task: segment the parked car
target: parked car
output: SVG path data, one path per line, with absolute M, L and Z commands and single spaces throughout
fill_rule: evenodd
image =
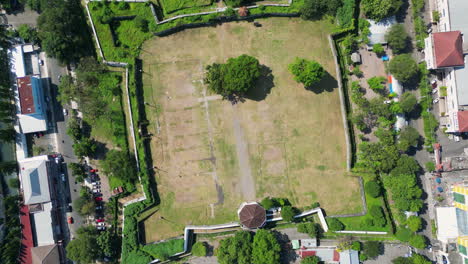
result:
M 93 187 L 94 186 L 96 186 L 100 185 L 100 181 L 94 181 L 96 182 L 92 182 Z
M 106 229 L 106 227 L 104 226 L 97 226 L 97 230 L 101 231 L 105 231 Z
M 103 206 L 101 205 L 98 206 L 97 205 L 95 209 L 98 210 L 102 210 L 103 208 Z
M 67 210 L 67 212 L 72 212 L 72 205 L 68 205 Z
M 97 221 L 95 222 L 100 223 L 106 221 L 102 218 L 100 218 L 95 220 Z
M 92 192 L 96 194 L 101 193 L 101 189 L 93 189 L 93 191 Z
M 91 169 L 90 172 L 93 173 L 98 172 L 98 169 Z
M 68 110 L 64 108 L 63 111 L 63 115 L 66 116 L 68 115 Z
M 100 226 L 104 226 L 107 224 L 104 222 L 98 222 L 97 225 Z
M 65 174 L 62 173 L 61 176 L 62 181 L 65 182 L 66 182 Z
M 41 58 L 39 61 L 39 64 L 42 66 L 44 66 L 44 62 Z
M 95 201 L 102 201 L 103 200 L 102 197 L 95 197 Z
M 67 220 L 68 224 L 73 224 L 74 222 L 74 220 L 72 216 L 68 216 Z

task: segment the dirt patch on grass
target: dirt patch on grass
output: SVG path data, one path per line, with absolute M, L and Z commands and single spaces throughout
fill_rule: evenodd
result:
M 143 55 L 145 101 L 150 103 L 146 110 L 151 123 L 153 161 L 158 167 L 156 172 L 161 201 L 159 214 L 174 223 L 174 229 L 158 231 L 159 227 L 152 217 L 145 222 L 146 234 L 154 240 L 181 233 L 178 227 L 188 224 L 216 224 L 237 220 L 236 211 L 241 202 L 247 200 L 259 200 L 266 196 L 289 198 L 294 205 L 301 207 L 319 201 L 329 214 L 361 211 L 358 180 L 347 175 L 345 138 L 333 61 L 327 38 L 329 26 L 324 22 L 309 22 L 296 19 L 272 18 L 261 21 L 263 27 L 257 28 L 246 22 L 225 24 L 215 27 L 188 30 L 163 38 L 156 38 L 145 43 Z M 264 74 L 257 86 L 247 97 L 245 101 L 233 107 L 230 102 L 220 100 L 210 94 L 204 94 L 203 77 L 205 65 L 215 62 L 224 62 L 230 57 L 247 54 L 257 57 L 262 65 Z M 330 74 L 329 78 L 310 90 L 295 82 L 286 68 L 296 56 L 319 61 Z M 242 168 L 249 170 L 253 181 L 242 181 Z M 245 144 L 245 149 L 239 152 L 239 142 Z M 237 128 L 242 134 L 241 141 L 235 133 Z M 246 193 L 246 183 L 253 189 Z M 243 154 L 247 160 L 240 161 Z

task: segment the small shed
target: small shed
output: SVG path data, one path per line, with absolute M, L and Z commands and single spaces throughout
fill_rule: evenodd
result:
M 264 208 L 262 206 L 255 202 L 250 202 L 252 203 L 242 203 L 238 211 L 238 214 L 241 225 L 246 228 L 250 229 L 254 229 L 262 227 L 266 222 L 266 212 Z
M 293 250 L 296 250 L 300 248 L 300 241 L 298 240 L 293 240 L 291 241 Z
M 249 12 L 250 11 L 246 8 L 248 7 L 243 6 L 239 8 L 238 11 L 239 16 L 243 17 L 248 16 Z
M 355 52 L 351 54 L 351 59 L 353 63 L 357 64 L 361 64 L 362 60 L 361 59 L 361 55 L 357 52 Z

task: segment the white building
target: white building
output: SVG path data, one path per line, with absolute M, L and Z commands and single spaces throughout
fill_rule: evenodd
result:
M 18 161 L 20 172 L 20 184 L 25 205 L 29 207 L 30 216 L 35 246 L 41 246 L 50 245 L 55 243 L 54 235 L 55 223 L 55 213 L 54 206 L 55 202 L 51 194 L 55 193 L 52 183 L 50 185 L 49 159 L 47 155 L 38 156 Z
M 465 13 L 468 9 L 468 1 L 464 0 L 436 0 L 435 7 L 440 14 L 440 18 L 437 29 L 440 32 L 432 33 L 425 41 L 425 59 L 429 70 L 436 70 L 438 76 L 439 102 L 440 124 L 446 128 L 448 133 L 455 133 L 468 132 L 468 112 L 464 112 L 468 109 L 468 70 L 465 66 L 468 59 L 467 52 L 468 43 L 464 36 L 468 34 L 468 18 Z M 441 89 L 439 87 L 446 87 L 446 91 Z

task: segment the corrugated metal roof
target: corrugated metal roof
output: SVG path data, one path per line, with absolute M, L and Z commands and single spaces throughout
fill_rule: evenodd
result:
M 457 92 L 458 104 L 463 106 L 464 105 L 468 105 L 468 71 L 467 67 L 456 67 L 458 68 L 454 68 L 454 72 Z M 465 56 L 465 65 L 466 65 L 468 58 L 468 56 Z
M 466 14 L 466 13 L 468 9 L 468 1 L 464 0 L 449 0 L 448 3 L 449 8 L 450 24 L 450 31 L 459 30 L 465 35 L 468 34 L 468 18 Z
M 455 207 L 436 207 L 437 232 L 437 238 L 441 241 L 447 243 L 448 239 L 452 239 L 458 237 L 458 228 Z
M 43 210 L 44 211 L 32 214 L 31 215 L 34 220 L 34 222 L 37 244 L 37 246 L 41 246 L 50 245 L 55 243 L 54 239 L 51 212 L 52 214 L 52 202 L 47 203 L 43 204 Z
M 23 190 L 24 202 L 26 204 L 31 204 L 49 202 L 50 200 L 50 196 L 46 162 L 48 161 L 47 155 L 30 158 L 19 161 L 20 169 L 20 175 L 21 185 Z

